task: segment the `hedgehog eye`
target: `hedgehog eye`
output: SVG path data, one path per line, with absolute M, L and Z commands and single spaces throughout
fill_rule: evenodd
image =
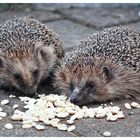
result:
M 37 68 L 33 71 L 33 75 L 36 76 L 37 76 L 39 72 L 38 68 Z
M 19 80 L 20 78 L 21 80 L 21 75 L 18 73 L 14 73 L 13 75 L 15 79 Z
M 70 86 L 69 87 L 72 92 L 74 89 L 74 83 L 72 82 L 70 82 Z
M 90 88 L 94 88 L 95 87 L 95 83 L 92 81 L 90 81 L 86 83 L 86 87 Z

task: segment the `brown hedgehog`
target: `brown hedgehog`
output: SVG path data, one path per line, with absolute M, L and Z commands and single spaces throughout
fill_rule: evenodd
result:
M 140 34 L 130 30 L 131 29 L 118 27 L 119 28 L 112 28 L 106 29 L 91 36 L 87 39 L 80 42 L 80 43 L 77 47 L 66 53 L 64 57 L 61 62 L 61 65 L 55 74 L 55 81 L 54 85 L 70 98 L 70 101 L 76 104 L 81 105 L 88 103 L 98 102 L 102 102 L 113 99 L 120 98 L 128 96 L 132 96 L 140 94 Z
M 32 19 L 25 17 L 18 17 L 20 18 L 15 18 L 7 21 L 4 23 L 0 25 L 0 87 L 11 86 L 15 87 L 19 90 L 27 95 L 32 96 L 34 95 L 40 82 L 44 79 L 49 76 L 49 74 L 53 69 L 55 65 L 59 62 L 63 55 L 63 46 L 62 42 L 56 34 L 45 26 L 45 25 L 34 19 Z

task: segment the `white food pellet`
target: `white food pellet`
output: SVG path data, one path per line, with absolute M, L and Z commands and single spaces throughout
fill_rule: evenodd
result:
M 108 116 L 107 119 L 109 121 L 116 121 L 117 120 L 117 116 L 115 115 L 111 115 L 113 116 Z
M 13 125 L 11 123 L 7 123 L 7 125 L 6 123 L 4 127 L 7 129 L 13 129 Z
M 85 109 L 85 113 L 84 117 L 86 118 L 87 117 L 94 118 L 95 114 L 96 113 L 92 110 L 94 109 Z
M 55 118 L 49 121 L 53 122 L 57 122 L 57 124 L 60 120 L 61 119 Z
M 33 121 L 31 120 L 25 120 L 27 121 L 23 121 L 22 124 L 24 125 L 25 124 L 29 124 L 29 125 L 33 123 Z
M 36 126 L 37 125 L 34 121 L 32 124 L 32 126 Z
M 4 118 L 0 117 L 0 121 L 1 120 Z
M 9 98 L 12 98 L 13 96 L 14 95 L 9 95 Z
M 111 132 L 107 131 L 106 130 L 103 134 L 103 136 L 108 137 L 112 136 L 111 135 Z
M 24 102 L 29 101 L 31 99 L 28 97 L 19 97 L 20 100 Z
M 75 122 L 72 120 L 67 120 L 67 124 L 73 124 Z
M 66 130 L 69 132 L 70 132 L 76 129 L 77 128 L 73 125 L 71 126 Z
M 53 103 L 49 101 L 48 103 L 48 107 L 53 108 L 54 107 Z
M 3 111 L 3 110 L 0 106 L 0 112 Z
M 118 119 L 122 119 L 125 118 L 125 117 L 122 111 L 119 111 L 121 112 L 117 112 L 119 113 L 115 115 Z
M 56 127 L 57 127 L 60 120 L 56 118 L 55 118 L 51 120 L 50 121 L 51 126 Z
M 70 120 L 74 121 L 75 119 L 76 121 L 77 116 L 76 115 L 72 115 L 70 118 Z
M 14 112 L 14 114 L 21 115 L 21 116 L 25 114 L 26 113 L 16 109 Z
M 140 104 L 136 103 L 138 102 L 133 102 L 132 101 L 131 106 L 135 108 L 140 108 Z
M 32 119 L 34 122 L 38 122 L 40 120 L 36 117 L 32 117 Z
M 6 117 L 7 115 L 7 113 L 5 112 L 0 112 L 0 117 Z
M 27 129 L 25 128 L 31 128 L 33 126 L 30 124 L 23 124 L 22 127 L 23 128 Z
M 13 114 L 15 115 L 11 116 L 11 119 L 17 121 L 18 121 L 22 120 L 22 116 L 17 114 Z
M 56 127 L 58 126 L 58 122 L 52 122 L 54 121 L 50 122 L 51 126 Z
M 67 125 L 65 124 L 59 124 L 57 127 L 57 129 L 65 131 L 67 130 Z
M 112 111 L 119 111 L 120 109 L 121 108 L 117 106 L 113 106 L 112 109 Z
M 44 130 L 46 128 L 42 125 L 38 124 L 39 125 L 35 125 L 35 128 L 38 130 Z
M 51 121 L 47 120 L 44 120 L 43 123 L 47 125 L 50 125 Z
M 27 121 L 32 120 L 32 115 L 30 114 L 24 114 L 22 117 L 22 118 L 23 121 Z
M 75 110 L 71 109 L 67 110 L 67 112 L 71 115 L 75 114 L 77 112 Z
M 65 117 L 69 116 L 69 113 L 65 112 L 59 112 L 57 115 L 57 117 L 61 118 L 65 118 Z
M 52 96 L 49 96 L 48 95 L 47 100 L 51 102 L 55 102 L 57 99 L 56 98 Z
M 82 119 L 84 116 L 85 115 L 83 111 L 80 111 L 75 114 L 75 115 L 77 119 Z
M 6 99 L 1 101 L 1 105 L 5 105 L 9 103 L 9 100 Z
M 13 107 L 13 109 L 17 109 L 19 105 L 18 104 L 14 104 Z
M 113 105 L 113 102 L 110 102 L 110 105 Z
M 9 95 L 9 98 L 13 98 L 17 96 L 14 95 Z
M 96 116 L 96 118 L 104 118 L 106 114 L 104 113 L 97 113 Z
M 82 109 L 89 109 L 85 106 L 83 106 Z
M 127 110 L 131 110 L 131 107 L 129 103 L 125 103 L 125 105 L 124 105 Z

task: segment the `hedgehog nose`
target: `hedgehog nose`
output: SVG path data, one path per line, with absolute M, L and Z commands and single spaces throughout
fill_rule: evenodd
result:
M 76 104 L 77 100 L 76 99 L 74 96 L 70 96 L 70 102 Z
M 70 102 L 76 104 L 78 102 L 76 94 L 71 94 L 70 97 Z
M 29 86 L 28 94 L 31 98 L 32 97 L 36 94 L 36 88 L 30 87 Z
M 35 91 L 34 93 L 29 93 L 29 97 L 33 97 L 35 95 Z

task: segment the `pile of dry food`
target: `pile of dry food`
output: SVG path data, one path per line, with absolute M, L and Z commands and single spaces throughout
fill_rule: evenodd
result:
M 47 95 L 42 94 L 44 95 L 39 95 L 39 98 L 37 99 L 26 97 L 19 97 L 20 101 L 24 102 L 25 106 L 24 107 L 27 111 L 23 112 L 18 109 L 18 104 L 13 105 L 14 113 L 10 118 L 14 121 L 21 121 L 22 127 L 23 128 L 30 128 L 34 127 L 38 130 L 43 130 L 45 129 L 45 125 L 49 125 L 56 128 L 60 130 L 68 131 L 72 131 L 77 127 L 74 125 L 76 120 L 86 118 L 106 118 L 107 121 L 115 121 L 119 119 L 125 118 L 123 111 L 121 111 L 120 107 L 116 106 L 100 106 L 96 108 L 88 108 L 84 105 L 81 109 L 79 106 L 75 105 L 69 101 L 65 95 L 57 95 L 53 94 Z M 130 103 L 132 104 L 126 103 L 125 104 L 125 108 L 129 110 L 133 107 L 134 108 L 140 108 L 140 104 L 139 104 L 135 102 Z M 7 113 L 3 111 L 2 107 L 0 109 L 0 119 L 6 117 Z M 4 125 L 6 129 L 13 129 L 13 125 L 9 123 L 8 123 Z M 9 100 L 5 100 L 1 101 L 1 107 L 9 103 Z M 109 132 L 106 132 L 105 135 L 110 135 Z M 43 122 L 44 125 L 41 125 L 40 122 Z

